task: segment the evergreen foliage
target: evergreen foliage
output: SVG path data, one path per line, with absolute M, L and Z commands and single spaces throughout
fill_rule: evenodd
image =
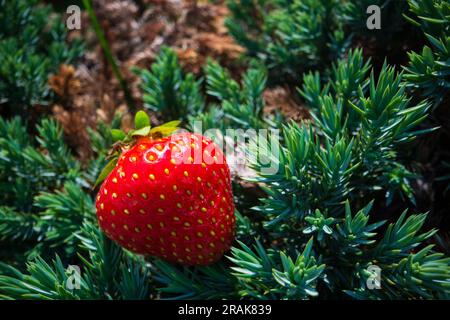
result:
M 228 72 L 215 61 L 209 60 L 205 67 L 206 81 L 206 93 L 221 104 L 213 103 L 207 106 L 204 102 L 206 98 L 201 94 L 201 80 L 195 80 L 193 74 L 183 72 L 175 52 L 168 48 L 163 48 L 155 63 L 151 66 L 151 70 L 134 70 L 141 76 L 145 106 L 149 109 L 157 112 L 167 121 L 174 119 L 179 119 L 183 120 L 192 127 L 195 121 L 202 121 L 203 129 L 214 128 L 236 127 L 243 128 L 260 128 L 267 127 L 270 120 L 263 113 L 264 100 L 263 95 L 267 79 L 265 70 L 261 68 L 250 68 L 243 76 L 241 84 L 234 80 Z
M 60 64 L 72 62 L 82 54 L 83 48 L 82 43 L 76 39 L 69 46 L 66 42 L 67 30 L 60 18 L 48 19 L 52 14 L 51 6 L 36 6 L 37 1 L 22 0 L 14 1 L 0 0 L 0 62 L 0 104 L 5 104 L 11 115 L 20 115 L 27 119 L 27 109 L 34 104 L 46 104 L 50 94 L 47 82 L 49 73 L 56 72 Z
M 186 120 L 185 116 L 199 114 L 203 109 L 203 99 L 200 93 L 200 82 L 195 80 L 194 75 L 190 73 L 184 75 L 181 69 L 176 53 L 172 50 L 168 48 L 163 48 L 155 63 L 151 66 L 151 71 L 147 70 L 134 70 L 142 77 L 142 88 L 144 93 L 143 98 L 146 108 L 160 113 L 164 119 L 175 119 Z
M 230 76 L 230 74 L 216 62 L 210 60 L 205 67 L 206 79 L 206 89 L 208 94 L 214 97 L 220 102 L 220 106 L 212 105 L 200 118 L 206 128 L 218 128 L 217 122 L 222 129 L 227 128 L 257 129 L 267 127 L 273 123 L 272 119 L 263 114 L 264 101 L 263 92 L 266 86 L 267 79 L 266 70 L 256 67 L 250 68 L 243 76 L 240 84 Z M 222 119 L 218 118 L 222 115 Z
M 284 247 L 302 249 L 296 245 L 307 241 L 292 242 L 293 237 L 298 238 L 302 232 L 306 238 L 315 235 L 313 246 L 325 265 L 323 277 L 327 290 L 323 289 L 322 295 L 340 292 L 345 292 L 355 298 L 436 297 L 448 296 L 448 259 L 426 246 L 415 254 L 411 250 L 433 235 L 434 231 L 419 233 L 426 215 L 413 215 L 406 219 L 405 211 L 395 224 L 390 224 L 379 242 L 375 239 L 376 231 L 384 222 L 368 224 L 371 204 L 353 216 L 348 201 L 344 210 L 342 203 L 348 199 L 353 203 L 359 204 L 369 197 L 375 197 L 379 190 L 385 192 L 388 207 L 394 194 L 399 191 L 412 200 L 414 196 L 408 180 L 413 176 L 398 160 L 398 146 L 429 130 L 415 132 L 414 127 L 426 118 L 429 104 L 423 102 L 413 106 L 405 93 L 405 86 L 402 82 L 402 74 L 396 74 L 393 68 L 384 65 L 376 81 L 373 72 L 369 75 L 370 64 L 364 63 L 360 49 L 350 52 L 347 59 L 339 61 L 332 69 L 329 82 L 322 87 L 319 74 L 306 74 L 301 92 L 311 106 L 315 125 L 299 125 L 293 123 L 284 127 L 284 143 L 274 150 L 282 149 L 278 155 L 271 158 L 280 160 L 278 174 L 260 175 L 256 180 L 263 183 L 267 196 L 256 209 L 266 216 L 265 226 L 277 238 L 283 237 Z M 373 263 L 382 269 L 382 283 L 387 283 L 385 290 L 367 290 L 366 282 L 370 275 L 369 268 Z M 241 273 L 255 273 L 254 266 L 249 264 Z M 261 172 L 262 165 L 255 163 L 256 172 Z M 267 288 L 275 287 L 266 279 Z M 255 262 L 247 255 L 246 263 Z M 408 282 L 404 287 L 396 284 Z
M 299 80 L 298 76 L 304 72 L 313 69 L 321 69 L 332 61 L 341 56 L 349 44 L 342 25 L 339 18 L 342 5 L 340 1 L 332 0 L 320 0 L 268 1 L 264 0 L 254 1 L 240 0 L 238 1 L 228 1 L 228 7 L 231 12 L 231 16 L 226 23 L 230 34 L 242 45 L 247 49 L 249 56 L 256 57 L 263 60 L 268 68 L 274 75 L 273 79 L 280 75 L 289 77 L 293 80 Z
M 44 300 L 65 299 L 144 299 L 149 298 L 149 274 L 143 261 L 134 259 L 129 256 L 120 248 L 104 236 L 98 228 L 88 223 L 82 227 L 78 236 L 80 243 L 80 259 L 83 264 L 79 286 L 70 288 L 67 284 L 73 282 L 69 277 L 74 274 L 69 270 L 57 255 L 52 262 L 47 262 L 39 256 L 33 261 L 27 263 L 27 273 L 23 273 L 14 267 L 4 264 L 0 264 L 1 273 L 0 278 L 0 297 L 7 299 L 40 299 Z
M 74 181 L 79 180 L 80 185 L 84 182 L 79 178 L 80 172 L 80 166 L 70 152 L 63 140 L 61 127 L 53 120 L 43 119 L 37 126 L 38 135 L 35 142 L 29 137 L 26 127 L 20 119 L 16 117 L 8 121 L 0 118 L 0 146 L 1 150 L 0 165 L 0 183 L 2 204 L 16 207 L 21 211 L 31 212 L 33 199 L 39 192 L 51 190 L 62 186 L 65 181 Z
M 450 19 L 450 3 L 447 1 L 439 1 L 427 0 L 421 1 L 409 0 L 410 10 L 415 16 L 409 19 L 412 23 L 420 27 L 429 41 L 430 46 L 425 45 L 420 53 L 412 52 L 408 53 L 410 60 L 409 65 L 405 67 L 406 72 L 405 77 L 409 86 L 419 90 L 424 96 L 433 100 L 437 105 L 440 104 L 448 93 L 450 86 Z

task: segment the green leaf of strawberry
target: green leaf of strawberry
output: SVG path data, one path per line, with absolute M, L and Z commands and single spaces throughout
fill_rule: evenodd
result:
M 140 129 L 146 127 L 150 127 L 150 120 L 147 114 L 143 111 L 138 111 L 135 116 L 135 127 L 136 129 Z
M 99 175 L 95 183 L 93 188 L 95 189 L 98 185 L 104 181 L 109 174 L 116 166 L 118 159 L 118 157 L 114 157 L 114 158 L 110 160 L 107 164 L 102 170 Z
M 164 124 L 160 126 L 152 128 L 150 131 L 150 135 L 151 134 L 159 133 L 164 136 L 166 135 L 169 135 L 178 129 L 178 127 L 181 122 L 182 121 L 176 120 Z
M 136 130 L 132 131 L 130 134 L 131 137 L 142 136 L 147 136 L 151 133 L 150 126 L 146 126 Z
M 125 139 L 126 135 L 122 130 L 116 129 L 111 129 L 111 133 L 113 141 L 114 142 L 120 141 Z

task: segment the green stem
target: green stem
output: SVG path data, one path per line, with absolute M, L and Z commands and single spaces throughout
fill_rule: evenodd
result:
M 87 11 L 92 24 L 101 46 L 104 51 L 106 58 L 112 69 L 114 74 L 118 80 L 121 86 L 124 93 L 125 99 L 130 111 L 134 113 L 136 111 L 136 107 L 133 99 L 128 88 L 126 81 L 121 73 L 119 68 L 113 55 L 107 40 L 102 29 L 93 9 L 92 5 L 90 0 L 83 0 L 84 7 Z

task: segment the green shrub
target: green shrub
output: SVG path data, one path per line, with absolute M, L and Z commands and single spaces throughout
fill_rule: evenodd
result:
M 37 1 L 20 0 L 14 1 L 0 0 L 0 62 L 0 104 L 5 105 L 11 115 L 21 115 L 24 119 L 30 115 L 26 111 L 33 105 L 38 104 L 47 105 L 50 94 L 47 82 L 49 74 L 58 70 L 60 63 L 71 63 L 82 54 L 82 45 L 80 41 L 74 41 L 70 44 L 66 43 L 67 30 L 60 17 L 50 18 L 52 14 L 50 6 L 37 5 Z
M 449 1 L 431 0 L 417 1 L 413 0 L 409 0 L 410 10 L 417 18 L 408 18 L 411 22 L 421 28 L 428 40 L 431 46 L 424 46 L 420 53 L 410 52 L 409 55 L 410 60 L 409 65 L 405 67 L 406 72 L 405 76 L 408 86 L 420 91 L 423 96 L 432 99 L 436 105 L 441 104 L 448 93 L 450 86 L 450 9 L 450 5 Z
M 273 76 L 271 80 L 275 82 L 279 76 L 283 76 L 294 81 L 298 80 L 304 72 L 313 69 L 322 69 L 344 53 L 349 44 L 339 18 L 342 5 L 340 1 L 332 0 L 311 0 L 303 1 L 299 0 L 289 1 L 282 0 L 276 1 L 259 0 L 255 1 L 241 0 L 237 1 L 231 0 L 227 2 L 231 15 L 226 24 L 230 33 L 238 42 L 246 48 L 249 56 L 256 57 L 264 62 Z
M 186 124 L 193 126 L 195 120 L 203 122 L 203 129 L 232 127 L 255 128 L 265 127 L 270 120 L 263 114 L 264 99 L 263 94 L 267 78 L 264 70 L 256 68 L 249 69 L 243 76 L 241 84 L 234 80 L 229 73 L 216 62 L 209 60 L 205 67 L 206 81 L 206 93 L 217 101 L 208 105 L 204 104 L 206 99 L 201 92 L 201 85 L 202 79 L 196 81 L 192 73 L 184 74 L 175 52 L 168 48 L 163 48 L 150 70 L 134 70 L 141 76 L 144 106 L 150 110 L 157 112 L 166 121 L 177 119 L 184 120 Z
M 176 119 L 185 120 L 187 115 L 194 115 L 200 113 L 203 109 L 204 102 L 200 92 L 200 81 L 196 81 L 193 74 L 189 73 L 184 75 L 181 69 L 176 53 L 172 50 L 168 48 L 163 48 L 155 63 L 151 66 L 151 70 L 134 70 L 142 77 L 142 83 L 144 106 L 149 109 L 158 113 L 167 121 Z

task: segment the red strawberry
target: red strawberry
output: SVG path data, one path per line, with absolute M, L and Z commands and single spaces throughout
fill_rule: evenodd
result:
M 101 228 L 108 236 L 122 246 L 136 253 L 153 255 L 174 262 L 190 265 L 204 265 L 217 261 L 229 249 L 234 238 L 235 228 L 234 208 L 229 169 L 223 154 L 216 144 L 204 136 L 188 133 L 181 133 L 158 139 L 140 137 L 133 146 L 122 153 L 116 166 L 102 184 L 96 200 L 97 214 Z

